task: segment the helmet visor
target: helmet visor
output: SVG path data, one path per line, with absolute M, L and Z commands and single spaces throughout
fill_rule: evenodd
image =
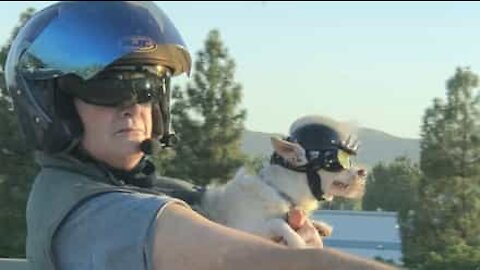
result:
M 35 29 L 25 34 L 32 43 L 23 54 L 21 60 L 21 68 L 37 78 L 43 77 L 48 78 L 69 74 L 74 74 L 86 80 L 93 77 L 115 61 L 124 56 L 134 53 L 154 58 L 155 63 L 169 66 L 175 75 L 189 70 L 190 60 L 185 44 L 175 27 L 168 18 L 155 4 L 147 2 L 124 2 L 116 1 L 94 2 L 84 1 L 82 2 L 70 2 L 55 6 L 49 11 L 43 12 L 39 21 L 46 25 L 39 33 L 35 33 Z

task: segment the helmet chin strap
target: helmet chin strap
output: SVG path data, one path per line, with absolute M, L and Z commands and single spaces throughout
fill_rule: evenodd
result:
M 322 183 L 320 175 L 317 172 L 314 167 L 309 164 L 307 164 L 307 166 L 306 173 L 310 190 L 313 196 L 319 201 L 325 200 L 324 193 L 322 189 L 321 183 Z

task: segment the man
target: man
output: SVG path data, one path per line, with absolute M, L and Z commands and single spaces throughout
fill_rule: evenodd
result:
M 279 244 L 211 222 L 190 209 L 185 202 L 160 194 L 155 188 L 156 180 L 154 167 L 145 155 L 150 145 L 158 142 L 166 147 L 171 137 L 170 124 L 170 77 L 190 70 L 190 56 L 178 32 L 164 13 L 150 2 L 64 2 L 52 6 L 36 14 L 18 34 L 8 55 L 6 67 L 6 79 L 25 138 L 36 151 L 41 170 L 34 182 L 27 207 L 27 257 L 32 269 L 306 269 L 388 269 L 382 265 L 343 254 L 327 249 L 289 249 Z M 321 247 L 321 240 L 308 219 L 297 232 L 313 246 Z

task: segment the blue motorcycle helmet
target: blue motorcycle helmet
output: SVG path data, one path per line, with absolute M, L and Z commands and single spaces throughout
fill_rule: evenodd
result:
M 166 14 L 152 2 L 122 1 L 80 1 L 78 2 L 60 2 L 36 13 L 19 32 L 13 42 L 6 61 L 5 72 L 6 86 L 12 98 L 22 131 L 28 145 L 37 150 L 52 153 L 68 151 L 77 145 L 83 131 L 82 125 L 73 104 L 74 97 L 96 105 L 111 106 L 152 101 L 153 137 L 167 146 L 173 135 L 170 120 L 170 77 L 184 73 L 189 74 L 191 66 L 191 57 L 181 36 Z

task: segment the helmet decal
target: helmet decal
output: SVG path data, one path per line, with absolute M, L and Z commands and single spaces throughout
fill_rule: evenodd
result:
M 145 52 L 154 51 L 157 47 L 157 45 L 154 40 L 146 36 L 129 36 L 121 40 L 121 46 L 125 49 L 129 51 L 138 52 Z

